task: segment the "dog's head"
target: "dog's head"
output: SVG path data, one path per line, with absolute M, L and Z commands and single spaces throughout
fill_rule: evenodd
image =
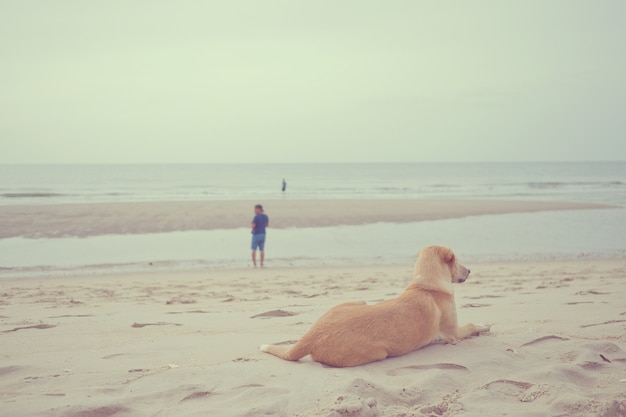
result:
M 442 246 L 428 246 L 419 251 L 414 273 L 414 280 L 418 280 L 422 282 L 433 281 L 427 286 L 431 287 L 436 281 L 442 279 L 451 283 L 461 283 L 467 281 L 471 270 L 458 263 L 454 253 L 450 248 Z

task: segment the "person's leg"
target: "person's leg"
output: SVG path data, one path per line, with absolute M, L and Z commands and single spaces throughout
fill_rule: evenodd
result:
M 257 266 L 256 259 L 256 252 L 258 245 L 258 236 L 253 234 L 252 236 L 251 249 L 252 250 L 251 255 L 251 256 L 254 268 L 255 267 Z
M 255 267 L 257 266 L 256 263 L 256 250 L 252 250 L 251 255 L 254 268 Z
M 259 237 L 258 243 L 258 247 L 260 254 L 260 264 L 262 268 L 264 265 L 264 254 L 265 238 L 265 234 L 261 234 Z

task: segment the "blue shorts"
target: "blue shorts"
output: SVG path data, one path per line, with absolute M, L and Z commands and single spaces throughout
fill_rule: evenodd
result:
M 263 234 L 253 234 L 252 239 L 251 249 L 255 251 L 258 247 L 261 251 L 264 251 L 265 237 L 265 233 L 261 233 Z

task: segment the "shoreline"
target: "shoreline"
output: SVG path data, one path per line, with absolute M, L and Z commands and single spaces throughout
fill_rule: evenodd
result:
M 413 267 L 413 263 L 396 263 L 329 264 L 317 265 L 284 265 L 260 268 L 235 266 L 231 268 L 227 267 L 204 267 L 195 265 L 188 267 L 161 266 L 155 265 L 134 269 L 124 269 L 125 266 L 133 266 L 139 264 L 97 265 L 88 265 L 75 268 L 62 269 L 52 268 L 48 269 L 36 268 L 13 268 L 17 272 L 38 272 L 37 274 L 11 275 L 11 269 L 0 270 L 0 281 L 5 285 L 12 282 L 16 285 L 33 280 L 76 280 L 80 283 L 101 278 L 122 279 L 130 279 L 138 277 L 150 279 L 167 277 L 169 279 L 185 279 L 192 276 L 196 277 L 216 274 L 233 276 L 249 274 L 253 275 L 296 273 L 304 271 L 320 274 L 330 271 L 339 272 L 360 269 L 386 269 L 395 271 L 405 270 L 407 276 L 411 274 Z M 581 267 L 585 264 L 605 263 L 610 264 L 621 264 L 626 262 L 626 258 L 610 254 L 601 254 L 596 256 L 584 257 L 567 257 L 516 259 L 480 260 L 459 261 L 475 272 L 483 265 L 489 268 L 510 267 L 544 267 L 552 265 L 563 265 L 568 264 L 574 267 Z
M 18 205 L 0 206 L 0 239 L 18 237 L 33 239 L 157 233 L 184 231 L 201 231 L 246 228 L 253 216 L 254 201 L 218 201 L 111 203 L 43 205 Z M 350 200 L 268 200 L 264 203 L 266 211 L 270 217 L 270 229 L 283 229 L 305 227 L 345 226 L 378 223 L 409 223 L 486 215 L 617 208 L 621 206 L 605 204 L 554 201 L 433 199 L 425 200 L 410 199 Z

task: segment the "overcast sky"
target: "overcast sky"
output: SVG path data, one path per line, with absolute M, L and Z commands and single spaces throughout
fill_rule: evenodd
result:
M 626 160 L 626 0 L 420 1 L 319 0 L 315 1 L 72 0 L 0 0 L 0 163 L 128 163 L 484 161 Z

